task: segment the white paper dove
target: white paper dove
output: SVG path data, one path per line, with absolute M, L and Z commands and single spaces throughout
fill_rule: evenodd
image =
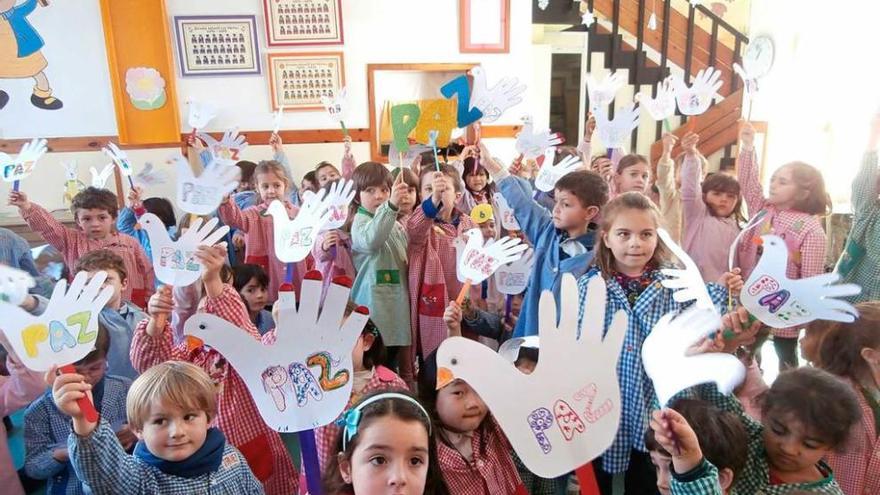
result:
M 521 94 L 525 92 L 526 88 L 525 84 L 520 84 L 517 77 L 505 77 L 489 89 L 486 74 L 482 66 L 475 66 L 469 71 L 473 78 L 473 87 L 470 108 L 480 110 L 483 115 L 480 121 L 485 124 L 497 121 L 505 111 L 521 102 L 522 98 Z
M 89 170 L 91 177 L 91 186 L 100 189 L 104 189 L 108 180 L 113 173 L 114 163 L 107 164 L 99 171 L 92 165 Z
M 3 315 L 2 329 L 17 355 L 25 366 L 34 371 L 48 371 L 53 365 L 62 366 L 82 359 L 93 349 L 98 329 L 98 314 L 113 295 L 113 287 L 102 287 L 107 275 L 105 271 L 97 272 L 89 279 L 89 273 L 83 271 L 78 273 L 68 289 L 67 281 L 63 279 L 56 284 L 46 310 L 41 316 L 34 316 L 16 305 L 0 301 L 0 311 Z
M 758 90 L 758 78 L 757 74 L 748 72 L 745 68 L 737 63 L 733 63 L 734 72 L 741 78 L 748 97 L 752 99 Z
M 632 130 L 638 127 L 640 115 L 639 108 L 636 104 L 631 102 L 625 106 L 617 109 L 613 120 L 608 120 L 608 111 L 604 106 L 597 109 L 593 112 L 596 120 L 596 131 L 600 141 L 602 142 L 605 148 L 620 148 L 625 146 L 627 141 L 632 134 Z
M 603 453 L 613 442 L 620 420 L 620 393 L 616 368 L 627 325 L 627 317 L 623 311 L 616 312 L 603 341 L 603 334 L 606 293 L 604 280 L 600 277 L 592 278 L 587 292 L 586 313 L 591 316 L 582 320 L 581 328 L 577 329 L 578 292 L 574 276 L 565 273 L 561 279 L 560 307 L 564 308 L 557 326 L 557 309 L 552 292 L 546 291 L 542 294 L 539 305 L 540 358 L 532 374 L 523 374 L 501 356 L 482 344 L 462 337 L 453 337 L 444 341 L 437 351 L 438 376 L 446 381 L 462 379 L 472 386 L 488 406 L 519 456 L 530 471 L 542 477 L 553 478 L 575 470 Z
M 321 229 L 330 217 L 329 207 L 334 198 L 327 194 L 325 189 L 321 189 L 313 195 L 304 196 L 302 206 L 294 219 L 290 219 L 287 210 L 281 201 L 275 200 L 270 203 L 267 212 L 272 217 L 274 230 L 274 244 L 276 257 L 284 263 L 291 263 L 301 261 L 310 253 L 313 246 Z
M 620 73 L 614 72 L 607 76 L 600 82 L 596 81 L 591 74 L 587 74 L 587 87 L 590 106 L 590 110 L 594 112 L 601 107 L 605 107 L 612 103 L 617 93 L 626 81 Z
M 518 238 L 504 237 L 498 240 L 490 239 L 485 243 L 479 227 L 469 230 L 464 233 L 467 241 L 457 261 L 457 275 L 459 281 L 474 284 L 480 283 L 493 274 L 501 265 L 512 262 L 520 258 L 528 246 Z
M 131 163 L 126 152 L 122 150 L 113 142 L 109 142 L 107 146 L 101 149 L 109 157 L 115 165 L 119 167 L 120 171 L 123 176 L 131 176 L 133 171 Z
M 573 156 L 567 156 L 558 163 L 554 164 L 556 149 L 552 148 L 545 150 L 543 163 L 535 179 L 535 186 L 539 191 L 548 192 L 554 189 L 556 182 L 564 176 L 569 173 L 577 170 L 583 166 L 580 158 Z
M 528 248 L 519 259 L 507 264 L 502 265 L 498 267 L 494 274 L 494 278 L 496 287 L 499 292 L 506 295 L 513 295 L 520 294 L 527 288 L 532 268 L 534 264 L 534 249 Z
M 224 225 L 214 230 L 219 220 L 215 216 L 203 225 L 200 217 L 193 221 L 188 230 L 175 241 L 172 241 L 165 226 L 157 216 L 151 213 L 146 213 L 139 218 L 139 223 L 146 232 L 150 241 L 153 267 L 157 278 L 163 283 L 177 287 L 187 286 L 197 281 L 201 274 L 202 264 L 194 255 L 199 245 L 211 246 L 223 238 L 229 231 L 229 227 Z
M 279 292 L 279 313 L 274 344 L 265 344 L 245 331 L 218 317 L 207 313 L 195 313 L 185 324 L 185 333 L 200 339 L 223 355 L 242 378 L 267 425 L 280 432 L 295 432 L 327 425 L 338 417 L 350 399 L 354 376 L 352 350 L 368 319 L 367 308 L 360 307 L 345 319 L 344 314 L 350 289 L 341 285 L 331 284 L 321 305 L 322 284 L 320 278 L 303 280 L 298 310 L 294 292 Z
M 515 146 L 517 152 L 523 155 L 523 159 L 534 159 L 544 154 L 547 149 L 561 144 L 564 141 L 559 133 L 552 133 L 547 129 L 537 132 L 534 129 L 532 116 L 526 116 L 522 119 L 524 124 L 520 132 L 517 134 Z
M 740 295 L 742 305 L 765 324 L 773 328 L 783 328 L 802 325 L 817 319 L 847 322 L 853 322 L 859 313 L 850 303 L 835 298 L 859 294 L 862 288 L 854 284 L 836 284 L 840 277 L 835 272 L 795 280 L 787 278 L 786 271 L 789 253 L 788 248 L 783 239 L 774 235 L 761 236 L 763 252 L 757 264 L 746 281 Z
M 0 302 L 5 302 L 17 306 L 21 304 L 29 294 L 29 290 L 35 286 L 35 282 L 32 276 L 26 272 L 6 265 L 0 264 Z
M 204 129 L 208 124 L 212 120 L 216 117 L 219 112 L 218 108 L 210 103 L 191 100 L 187 101 L 188 107 L 188 124 L 193 130 Z
M 673 396 L 682 391 L 698 384 L 714 382 L 721 393 L 730 394 L 745 378 L 745 368 L 736 356 L 726 353 L 706 353 L 687 356 L 689 349 L 705 337 L 720 329 L 722 321 L 716 311 L 693 307 L 677 315 L 669 312 L 659 320 L 644 341 L 642 349 L 642 358 L 645 371 L 652 381 L 660 404 L 665 407 Z
M 712 300 L 698 267 L 689 255 L 676 243 L 665 229 L 658 229 L 657 233 L 663 243 L 682 263 L 686 267 L 682 269 L 662 269 L 661 273 L 671 278 L 662 280 L 661 284 L 666 288 L 674 290 L 673 298 L 676 302 L 683 303 L 695 300 L 696 307 L 703 309 L 717 311 Z
M 146 162 L 142 170 L 133 177 L 133 182 L 136 186 L 144 188 L 149 186 L 153 186 L 163 184 L 168 181 L 166 174 L 159 170 L 155 169 L 153 164 L 150 162 Z
M 205 142 L 207 148 L 215 159 L 232 160 L 237 160 L 240 152 L 247 148 L 248 144 L 244 135 L 239 135 L 237 127 L 226 131 L 219 142 L 209 134 L 205 133 L 198 133 L 197 135 L 201 140 Z
M 674 79 L 676 101 L 680 112 L 685 115 L 699 115 L 705 112 L 711 104 L 716 94 L 724 82 L 720 80 L 721 72 L 712 67 L 707 68 L 699 71 L 690 87 L 689 88 L 681 78 Z
M 494 192 L 493 198 L 498 215 L 500 218 L 501 226 L 508 231 L 517 231 L 521 230 L 521 227 L 516 219 L 514 211 L 502 194 L 499 192 Z
M 189 164 L 181 155 L 177 154 L 169 159 L 169 163 L 174 163 L 177 171 L 177 205 L 185 212 L 197 215 L 208 215 L 213 213 L 219 206 L 225 196 L 233 191 L 238 185 L 240 174 L 240 169 L 227 160 L 214 160 L 206 167 L 200 176 L 195 177 Z
M 346 87 L 342 87 L 333 97 L 323 96 L 321 98 L 322 105 L 324 106 L 331 120 L 341 124 L 346 119 L 348 111 L 347 91 Z
M 640 93 L 636 96 L 641 107 L 646 109 L 652 118 L 657 121 L 662 121 L 675 115 L 676 104 L 674 88 L 674 84 L 671 76 L 658 84 L 656 97 L 652 97 L 650 91 Z
M 334 182 L 328 195 L 329 209 L 329 216 L 327 221 L 322 228 L 322 231 L 337 229 L 341 228 L 347 220 L 350 204 L 355 195 L 353 188 L 353 181 L 342 178 Z
M 3 180 L 7 182 L 19 181 L 29 176 L 32 172 L 37 162 L 47 151 L 47 143 L 46 139 L 36 138 L 23 145 L 18 155 L 13 159 L 6 153 L 0 152 L 0 167 L 2 167 Z

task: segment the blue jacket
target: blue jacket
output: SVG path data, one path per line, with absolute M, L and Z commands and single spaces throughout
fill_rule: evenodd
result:
M 44 42 L 32 25 L 27 21 L 26 16 L 35 10 L 37 4 L 37 0 L 29 0 L 24 3 L 10 9 L 5 12 L 0 13 L 0 17 L 9 22 L 17 43 L 17 53 L 19 58 L 23 58 L 36 52 L 44 46 Z
M 538 308 L 541 291 L 552 290 L 558 306 L 561 276 L 565 273 L 571 273 L 576 277 L 583 275 L 592 259 L 596 232 L 591 230 L 577 239 L 588 251 L 582 254 L 562 259 L 560 245 L 565 233 L 554 226 L 551 213 L 532 199 L 533 191 L 527 180 L 513 176 L 507 176 L 498 181 L 500 191 L 514 211 L 517 220 L 529 240 L 534 244 L 534 265 L 517 324 L 512 335 L 518 337 L 538 334 Z

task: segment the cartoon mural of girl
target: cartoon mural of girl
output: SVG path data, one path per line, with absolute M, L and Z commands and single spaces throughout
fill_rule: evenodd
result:
M 45 70 L 48 64 L 40 49 L 44 46 L 44 42 L 33 26 L 25 18 L 36 9 L 38 0 L 25 0 L 19 5 L 15 6 L 16 0 L 0 0 L 0 78 L 24 78 L 33 77 L 36 82 L 31 99 L 32 104 L 40 109 L 54 110 L 62 108 L 62 101 L 53 96 Z M 0 89 L 0 110 L 9 102 L 9 95 Z M 41 5 L 48 6 L 47 0 L 40 0 Z

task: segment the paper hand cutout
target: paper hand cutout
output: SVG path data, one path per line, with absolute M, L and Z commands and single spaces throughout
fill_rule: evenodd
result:
M 742 66 L 737 63 L 733 63 L 733 68 L 735 72 L 742 79 L 747 95 L 751 98 L 758 92 L 758 76 L 754 73 L 750 73 Z
M 485 243 L 479 227 L 466 231 L 463 235 L 468 239 L 457 261 L 457 273 L 459 281 L 477 284 L 489 277 L 502 265 L 519 259 L 528 247 L 519 238 L 503 237 L 497 241 L 490 239 Z
M 516 219 L 514 211 L 502 194 L 499 192 L 493 193 L 493 199 L 500 218 L 501 225 L 505 230 L 512 231 L 517 231 L 522 229 Z
M 107 146 L 101 149 L 110 158 L 116 166 L 118 166 L 123 176 L 130 176 L 132 173 L 132 166 L 126 152 L 122 150 L 113 142 L 109 142 Z
M 787 278 L 786 271 L 789 253 L 788 247 L 782 238 L 772 235 L 761 236 L 763 252 L 756 266 L 751 273 L 740 294 L 741 303 L 752 314 L 772 328 L 783 328 L 802 325 L 817 319 L 847 322 L 853 322 L 859 313 L 849 302 L 835 298 L 859 294 L 862 289 L 856 284 L 836 284 L 840 277 L 835 272 L 795 280 Z
M 544 291 L 539 304 L 539 337 L 541 358 L 531 375 L 523 374 L 502 357 L 480 343 L 461 337 L 452 337 L 444 341 L 437 352 L 438 375 L 450 381 L 457 378 L 468 382 L 485 402 L 528 469 L 539 476 L 551 478 L 570 472 L 602 454 L 613 442 L 620 420 L 620 393 L 616 369 L 622 343 L 626 332 L 627 318 L 623 311 L 616 312 L 603 341 L 606 290 L 603 278 L 597 277 L 591 279 L 587 294 L 586 315 L 578 329 L 578 292 L 575 278 L 570 274 L 563 274 L 561 282 L 560 301 L 559 322 L 557 326 L 557 307 L 552 292 Z
M 106 272 L 96 272 L 87 283 L 90 274 L 84 271 L 78 273 L 68 289 L 67 281 L 63 279 L 56 284 L 46 310 L 41 316 L 35 316 L 15 305 L 0 301 L 0 311 L 4 316 L 2 328 L 15 352 L 25 366 L 34 371 L 48 371 L 53 365 L 62 366 L 80 360 L 93 349 L 98 329 L 98 314 L 113 295 L 113 287 L 101 288 L 107 276 Z
M 345 319 L 344 312 L 351 289 L 342 285 L 331 284 L 321 305 L 322 286 L 320 275 L 310 271 L 303 282 L 298 309 L 294 292 L 279 292 L 279 313 L 274 343 L 265 345 L 255 336 L 214 315 L 196 312 L 185 324 L 185 333 L 200 339 L 223 355 L 243 379 L 266 424 L 280 432 L 294 432 L 318 427 L 334 421 L 344 409 L 351 395 L 354 373 L 352 358 L 352 350 L 368 319 L 367 309 L 361 306 Z
M 676 102 L 674 88 L 674 84 L 671 76 L 658 84 L 656 97 L 651 97 L 650 91 L 641 93 L 637 96 L 640 106 L 646 109 L 653 119 L 657 121 L 661 121 L 675 115 Z
M 707 289 L 699 269 L 692 259 L 671 237 L 665 229 L 657 229 L 658 235 L 667 248 L 681 261 L 686 269 L 662 269 L 660 273 L 671 278 L 663 280 L 661 284 L 666 288 L 675 290 L 672 297 L 676 302 L 685 303 L 694 300 L 697 307 L 703 309 L 717 311 Z
M 716 311 L 693 307 L 679 314 L 668 313 L 659 320 L 645 340 L 642 349 L 642 358 L 645 371 L 652 380 L 661 406 L 665 406 L 672 397 L 683 390 L 699 384 L 714 382 L 721 393 L 730 394 L 745 378 L 745 368 L 738 358 L 729 353 L 706 353 L 687 356 L 688 350 L 703 338 L 718 330 L 721 326 L 721 319 Z
M 497 121 L 506 110 L 522 102 L 521 94 L 526 90 L 525 84 L 520 84 L 516 77 L 505 77 L 489 90 L 485 70 L 480 66 L 475 66 L 469 71 L 473 78 L 473 90 L 470 105 L 471 109 L 477 108 L 483 115 L 480 121 L 485 124 Z
M 301 261 L 309 254 L 317 238 L 317 234 L 330 217 L 330 206 L 334 198 L 326 194 L 326 189 L 320 189 L 316 194 L 304 196 L 302 206 L 294 220 L 290 219 L 287 210 L 281 201 L 275 200 L 270 204 L 266 212 L 272 216 L 274 229 L 274 244 L 276 257 L 284 263 L 289 263 Z
M 28 295 L 30 289 L 35 286 L 35 281 L 29 273 L 23 271 L 6 265 L 0 264 L 0 302 L 4 302 L 16 306 L 20 305 Z
M 7 182 L 12 182 L 24 179 L 31 174 L 37 162 L 47 151 L 47 143 L 46 139 L 36 138 L 23 145 L 19 153 L 14 160 L 5 153 L 0 152 L 0 168 L 2 166 L 3 180 Z
M 229 227 L 225 225 L 214 230 L 219 220 L 215 217 L 210 219 L 203 227 L 201 217 L 193 221 L 188 230 L 175 241 L 172 241 L 165 226 L 157 216 L 151 213 L 146 213 L 139 218 L 139 223 L 146 232 L 151 244 L 152 261 L 156 276 L 162 283 L 178 287 L 187 286 L 197 281 L 201 274 L 202 264 L 194 256 L 197 247 L 201 245 L 211 246 L 223 238 L 229 231 Z
M 279 131 L 282 124 L 283 119 L 284 105 L 280 105 L 277 111 L 273 113 L 273 134 L 277 134 Z
M 195 177 L 190 166 L 184 158 L 178 154 L 170 159 L 168 163 L 175 163 L 177 171 L 177 205 L 185 212 L 197 215 L 208 215 L 213 213 L 219 206 L 225 196 L 233 191 L 238 185 L 240 170 L 229 161 L 216 159 L 208 165 L 200 176 Z
M 104 189 L 107 181 L 113 173 L 114 165 L 115 164 L 112 163 L 105 165 L 103 169 L 99 172 L 94 166 L 90 167 L 91 181 L 91 186 L 100 189 Z
M 321 231 L 328 230 L 339 229 L 344 225 L 347 219 L 349 210 L 349 206 L 356 193 L 353 189 L 353 181 L 342 178 L 333 183 L 327 196 L 327 200 L 329 204 L 329 216 L 327 221 L 322 228 Z
M 501 293 L 507 295 L 514 295 L 522 293 L 527 287 L 534 261 L 534 249 L 528 248 L 520 258 L 510 263 L 499 266 L 494 275 L 497 290 Z
M 711 66 L 698 72 L 691 86 L 687 86 L 682 79 L 678 78 L 674 79 L 676 101 L 680 112 L 685 115 L 699 115 L 705 112 L 711 104 L 717 92 L 724 84 L 720 79 L 722 73 Z
M 549 128 L 539 132 L 535 132 L 533 125 L 533 120 L 531 116 L 526 116 L 522 118 L 524 124 L 519 134 L 517 134 L 515 147 L 517 151 L 522 154 L 524 159 L 534 159 L 544 154 L 547 149 L 562 143 L 563 139 L 559 133 L 551 133 Z
M 631 135 L 633 129 L 637 128 L 639 124 L 640 113 L 638 108 L 635 103 L 630 103 L 626 106 L 616 110 L 614 120 L 608 120 L 608 113 L 606 108 L 600 107 L 593 112 L 596 119 L 596 129 L 599 138 L 606 148 L 620 148 L 624 146 Z
M 587 86 L 590 105 L 590 110 L 594 112 L 598 109 L 606 106 L 612 103 L 617 93 L 626 81 L 620 73 L 614 72 L 599 82 L 594 79 L 591 74 L 587 74 Z
M 188 107 L 188 125 L 194 130 L 205 128 L 211 120 L 217 116 L 219 108 L 206 102 L 201 102 L 193 100 L 187 101 Z
M 234 160 L 238 160 L 238 154 L 246 148 L 248 144 L 244 135 L 239 135 L 237 127 L 226 131 L 219 142 L 209 134 L 205 133 L 198 133 L 198 137 L 205 142 L 207 147 L 215 159 Z
M 164 184 L 167 180 L 167 176 L 162 171 L 156 170 L 151 162 L 146 162 L 142 170 L 133 177 L 133 182 L 136 186 L 144 188 L 144 187 Z
M 334 97 L 321 96 L 321 101 L 329 116 L 334 122 L 341 123 L 345 120 L 348 110 L 347 93 L 347 89 L 343 86 Z
M 535 186 L 539 191 L 548 192 L 553 190 L 557 181 L 567 174 L 576 170 L 582 167 L 582 162 L 577 156 L 567 156 L 558 163 L 554 164 L 556 148 L 548 148 L 544 154 L 544 161 L 539 171 L 535 180 Z

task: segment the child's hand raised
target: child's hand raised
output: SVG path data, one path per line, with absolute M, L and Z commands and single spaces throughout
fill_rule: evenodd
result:
M 211 246 L 201 245 L 197 247 L 194 257 L 200 261 L 203 267 L 203 278 L 207 279 L 213 276 L 219 277 L 219 273 L 221 269 L 226 262 L 227 250 L 225 242 Z
M 688 132 L 682 139 L 681 143 L 682 147 L 685 152 L 687 156 L 693 157 L 698 155 L 697 145 L 699 141 L 699 135 L 692 132 Z
M 340 239 L 338 230 L 331 230 L 325 234 L 323 239 L 322 246 L 323 251 L 330 251 L 331 247 L 338 244 Z
M 455 336 L 461 336 L 462 307 L 454 300 L 451 300 L 444 313 L 443 320 L 447 327 L 450 337 Z
M 742 146 L 747 149 L 753 149 L 754 145 L 755 134 L 755 130 L 751 123 L 747 121 L 743 121 L 741 125 L 740 134 L 740 141 Z
M 9 195 L 8 204 L 14 206 L 18 207 L 21 211 L 25 211 L 30 210 L 31 204 L 27 196 L 24 192 L 12 190 Z
M 166 285 L 159 287 L 157 291 L 150 297 L 147 307 L 147 312 L 151 319 L 146 329 L 148 334 L 152 337 L 156 336 L 164 330 L 164 324 L 154 324 L 159 320 L 167 321 L 167 318 L 171 313 L 174 308 L 171 287 Z
M 723 351 L 729 353 L 733 352 L 740 347 L 750 345 L 754 342 L 758 333 L 762 329 L 762 324 L 760 320 L 748 313 L 747 309 L 741 306 L 735 310 L 722 316 L 721 322 L 723 331 L 724 343 Z
M 434 172 L 432 175 L 432 201 L 435 206 L 440 204 L 443 199 L 443 193 L 447 190 L 448 184 L 445 174 L 441 172 Z
M 278 153 L 283 152 L 283 143 L 281 138 L 278 133 L 272 133 L 269 140 L 269 144 L 273 152 L 277 154 Z
M 589 116 L 585 126 L 585 132 L 583 138 L 584 142 L 591 142 L 591 138 L 595 131 L 596 127 L 596 120 L 592 113 Z
M 662 135 L 662 154 L 666 157 L 670 157 L 673 149 L 678 139 L 674 134 L 667 132 Z
M 725 273 L 719 278 L 718 283 L 723 286 L 726 287 L 733 297 L 738 297 L 744 285 L 744 281 L 741 275 L 741 268 L 735 268 L 731 271 Z
M 129 204 L 133 208 L 137 208 L 141 206 L 142 202 L 141 198 L 142 192 L 142 188 L 135 186 L 129 190 L 128 197 Z
M 409 185 L 402 180 L 397 180 L 393 185 L 391 191 L 389 199 L 390 204 L 396 209 L 397 209 L 406 194 L 407 195 L 409 192 Z
M 672 454 L 673 466 L 676 473 L 686 473 L 694 469 L 701 463 L 703 456 L 697 436 L 684 417 L 675 410 L 666 408 L 660 411 L 653 411 L 650 426 L 654 432 L 655 439 L 666 451 Z

